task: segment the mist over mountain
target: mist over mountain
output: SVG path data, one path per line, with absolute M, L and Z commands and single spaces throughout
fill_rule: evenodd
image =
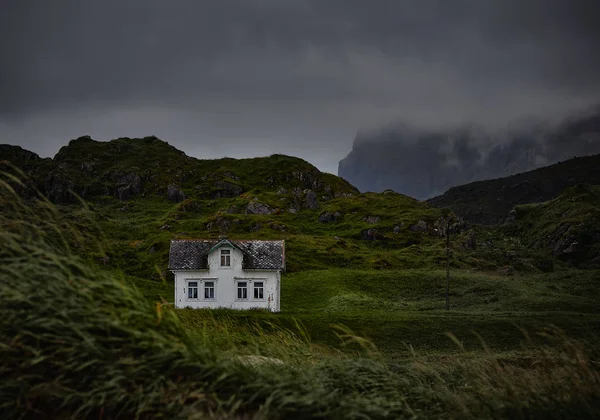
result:
M 381 191 L 389 189 L 420 199 L 425 199 L 438 195 L 455 186 L 475 181 L 504 177 L 538 168 L 578 156 L 588 156 L 600 153 L 600 105 L 555 123 L 526 120 L 513 124 L 502 130 L 489 131 L 474 124 L 447 128 L 418 128 L 405 124 L 385 127 L 378 130 L 360 131 L 355 139 L 352 151 L 339 162 L 338 174 L 363 191 Z

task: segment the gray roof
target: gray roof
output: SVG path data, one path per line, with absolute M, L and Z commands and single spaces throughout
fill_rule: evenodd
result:
M 170 249 L 169 260 L 169 270 L 183 270 L 208 269 L 208 255 L 213 248 L 231 244 L 242 252 L 244 256 L 242 265 L 244 269 L 282 270 L 285 269 L 285 244 L 283 240 L 275 240 L 271 241 L 263 240 L 234 240 L 224 239 L 220 240 L 172 240 Z

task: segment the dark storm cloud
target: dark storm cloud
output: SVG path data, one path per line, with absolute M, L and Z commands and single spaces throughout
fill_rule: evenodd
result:
M 72 127 L 94 127 L 99 136 L 119 136 L 117 129 L 136 135 L 158 133 L 185 150 L 202 146 L 222 154 L 232 154 L 220 142 L 238 146 L 250 141 L 266 150 L 291 151 L 299 141 L 306 143 L 304 157 L 323 157 L 323 150 L 310 156 L 310 148 L 332 143 L 327 152 L 332 164 L 349 150 L 354 131 L 361 126 L 400 118 L 427 125 L 467 120 L 498 124 L 527 113 L 557 114 L 596 100 L 600 87 L 600 55 L 595 51 L 600 43 L 600 3 L 596 0 L 461 0 L 457 1 L 343 0 L 256 0 L 174 1 L 152 0 L 55 1 L 5 0 L 0 3 L 0 135 L 20 139 L 27 132 L 30 140 L 72 135 Z

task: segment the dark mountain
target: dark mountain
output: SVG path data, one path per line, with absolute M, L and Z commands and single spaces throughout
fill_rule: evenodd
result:
M 574 116 L 553 127 L 527 122 L 493 135 L 470 125 L 450 130 L 418 130 L 405 126 L 383 129 L 378 132 L 360 133 L 355 140 L 352 152 L 339 163 L 338 174 L 349 181 L 362 191 L 381 191 L 389 189 L 421 199 L 425 199 L 441 194 L 449 188 L 475 181 L 509 176 L 559 162 L 577 156 L 588 156 L 600 153 L 600 107 L 596 107 L 585 113 Z
M 433 198 L 427 201 L 437 207 L 449 207 L 456 214 L 473 223 L 484 224 L 495 224 L 505 222 L 514 206 L 522 204 L 543 202 L 556 198 L 568 188 L 580 184 L 600 185 L 600 155 L 594 156 L 575 158 L 549 166 L 504 178 L 476 182 L 452 188 L 442 195 Z
M 358 192 L 352 185 L 334 175 L 322 173 L 312 165 L 299 158 L 277 155 L 262 158 L 236 159 L 229 158 L 205 160 L 193 158 L 154 136 L 136 139 L 121 138 L 106 142 L 95 141 L 87 135 L 71 141 L 67 146 L 62 147 L 53 159 L 43 159 L 33 153 L 16 146 L 0 145 L 0 161 L 7 161 L 24 171 L 30 180 L 24 193 L 29 196 L 37 189 L 57 204 L 77 201 L 71 191 L 87 200 L 113 196 L 123 201 L 139 196 L 160 196 L 175 202 L 183 201 L 187 196 L 202 199 L 233 198 L 251 190 L 276 191 L 279 187 L 297 188 L 300 196 L 308 195 L 310 199 L 332 198 Z

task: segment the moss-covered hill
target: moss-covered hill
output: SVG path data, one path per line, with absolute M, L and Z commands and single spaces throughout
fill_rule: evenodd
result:
M 600 155 L 594 156 L 573 158 L 563 162 L 508 177 L 470 183 L 452 188 L 442 195 L 428 200 L 430 204 L 439 207 L 449 207 L 458 215 L 473 223 L 490 225 L 504 222 L 515 205 L 547 201 L 556 198 L 567 188 L 582 184 L 600 185 Z
M 417 200 L 393 192 L 361 194 L 342 178 L 321 172 L 302 159 L 279 155 L 261 158 L 204 160 L 192 158 L 155 137 L 136 139 L 122 138 L 103 143 L 83 136 L 63 147 L 53 159 L 44 159 L 14 146 L 2 146 L 0 160 L 7 160 L 23 170 L 32 180 L 21 194 L 33 196 L 35 187 L 61 207 L 65 216 L 78 220 L 80 224 L 96 224 L 107 238 L 107 257 L 93 256 L 108 266 L 121 269 L 131 275 L 149 277 L 165 270 L 170 239 L 216 237 L 224 234 L 237 238 L 279 238 L 287 240 L 288 270 L 319 269 L 330 267 L 363 268 L 413 267 L 443 262 L 442 211 Z M 72 191 L 90 204 L 85 212 Z M 456 222 L 452 229 L 463 232 L 467 227 Z
M 443 211 L 426 203 L 391 191 L 361 194 L 345 180 L 330 174 L 322 173 L 302 159 L 279 155 L 261 158 L 201 160 L 190 157 L 165 142 L 153 137 L 138 139 L 121 138 L 108 142 L 99 142 L 83 137 L 72 141 L 52 159 L 44 159 L 15 146 L 0 146 L 0 160 L 7 160 L 24 171 L 31 179 L 20 191 L 21 195 L 32 197 L 36 188 L 58 205 L 63 215 L 85 231 L 97 231 L 106 245 L 102 251 L 92 251 L 88 244 L 73 244 L 84 254 L 108 269 L 117 270 L 137 279 L 156 280 L 169 275 L 166 271 L 170 239 L 215 238 L 221 235 L 242 239 L 286 239 L 288 271 L 336 268 L 369 269 L 443 268 L 446 262 Z M 520 224 L 510 227 L 474 228 L 455 216 L 452 223 L 452 267 L 509 272 L 548 270 L 553 261 L 544 246 L 530 247 L 529 240 L 537 226 Z M 596 249 L 584 243 L 578 263 L 594 261 Z M 71 191 L 84 199 L 89 205 L 85 209 Z M 559 253 L 558 259 L 572 260 L 567 254 Z
M 87 136 L 73 140 L 66 146 L 62 147 L 53 159 L 44 159 L 17 146 L 0 145 L 0 160 L 8 160 L 24 170 L 36 183 L 37 188 L 55 203 L 67 203 L 77 201 L 70 191 L 88 200 L 94 201 L 102 198 L 115 197 L 122 201 L 137 197 L 157 196 L 166 197 L 175 202 L 181 201 L 186 197 L 209 199 L 238 196 L 252 189 L 276 191 L 280 186 L 310 190 L 319 195 L 329 198 L 358 192 L 352 185 L 333 175 L 319 172 L 315 167 L 300 159 L 281 155 L 273 155 L 267 158 L 202 160 L 191 157 L 156 137 L 147 137 L 139 139 L 121 138 L 106 142 L 96 141 Z
M 580 266 L 598 266 L 600 262 L 600 186 L 579 185 L 568 189 L 555 199 L 542 203 L 516 206 L 510 214 L 506 229 L 508 233 L 520 237 L 525 245 L 534 249 L 544 250 L 551 258 L 561 258 Z

